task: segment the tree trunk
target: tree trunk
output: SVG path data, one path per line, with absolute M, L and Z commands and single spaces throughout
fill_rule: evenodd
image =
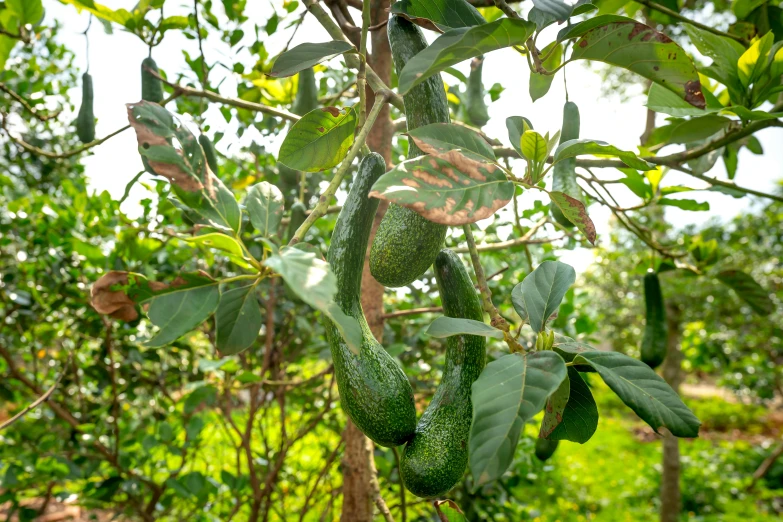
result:
M 349 419 L 344 433 L 346 445 L 343 460 L 343 503 L 341 515 L 341 522 L 372 522 L 374 509 L 373 494 L 371 487 L 372 478 L 376 473 L 373 456 L 373 443 L 362 434 Z M 383 286 L 374 279 L 369 271 L 368 255 L 366 255 L 362 280 L 362 307 L 373 335 L 380 341 L 382 337 L 384 325 L 383 314 Z M 385 27 L 370 33 L 372 52 L 368 57 L 368 63 L 388 86 L 391 80 L 391 55 Z M 389 166 L 391 157 L 391 144 L 393 132 L 388 103 L 381 112 L 368 137 L 368 145 L 370 149 L 381 154 Z M 372 25 L 377 25 L 388 18 L 389 0 L 372 0 L 371 19 Z M 381 201 L 375 217 L 368 247 L 368 252 L 378 226 L 389 204 Z M 367 87 L 367 104 L 370 108 L 374 102 L 374 93 Z
M 660 518 L 660 522 L 677 522 L 681 509 L 679 439 L 667 432 L 663 439 L 663 451 Z M 681 339 L 681 312 L 678 306 L 667 303 L 667 321 L 668 325 L 667 354 L 662 367 L 663 377 L 674 390 L 678 392 L 683 379 L 681 364 L 683 359 L 680 347 Z

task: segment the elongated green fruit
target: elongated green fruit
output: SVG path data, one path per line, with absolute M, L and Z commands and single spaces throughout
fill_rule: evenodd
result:
M 319 107 L 318 92 L 318 88 L 316 84 L 313 67 L 301 71 L 298 76 L 298 87 L 294 102 L 292 106 L 292 113 L 302 116 Z
M 336 277 L 338 290 L 334 300 L 344 313 L 356 319 L 362 328 L 363 338 L 358 355 L 351 351 L 332 322 L 327 320 L 326 332 L 332 355 L 342 408 L 361 431 L 379 445 L 391 447 L 403 444 L 413 436 L 416 425 L 416 414 L 412 388 L 406 376 L 394 360 L 376 340 L 370 330 L 362 310 L 360 299 L 362 273 L 365 255 L 373 220 L 379 201 L 368 197 L 371 186 L 386 170 L 385 160 L 379 154 L 373 153 L 363 159 L 348 196 L 335 225 L 327 258 Z
M 409 209 L 392 203 L 377 230 L 370 254 L 370 270 L 375 279 L 385 286 L 394 288 L 409 284 L 421 276 L 433 262 L 444 241 L 447 227 L 430 221 Z M 432 123 L 446 123 L 450 121 L 445 89 L 440 75 L 436 74 L 412 89 L 403 97 L 408 131 Z M 419 27 L 401 17 L 392 15 L 388 23 L 388 32 L 393 60 L 398 74 L 412 57 L 428 46 Z M 421 155 L 422 151 L 410 141 L 408 157 L 413 158 Z
M 657 273 L 649 272 L 644 277 L 645 302 L 646 308 L 646 320 L 641 349 L 641 361 L 654 368 L 661 364 L 665 358 L 667 350 L 667 340 L 668 328 L 666 320 L 664 301 Z
M 296 231 L 302 224 L 306 220 L 307 214 L 306 215 L 307 207 L 302 202 L 296 201 L 291 208 L 291 213 L 289 223 L 286 232 L 286 242 L 288 242 L 294 235 Z
M 539 460 L 544 461 L 548 460 L 554 453 L 558 446 L 559 442 L 558 440 L 552 440 L 541 438 L 536 439 L 535 451 L 535 455 Z
M 468 440 L 472 418 L 471 386 L 481 373 L 485 365 L 486 341 L 484 336 L 460 335 L 448 338 L 442 380 L 431 402 L 418 423 L 414 437 L 405 447 L 400 464 L 400 470 L 403 481 L 408 490 L 420 497 L 435 497 L 446 493 L 462 478 L 468 461 Z M 445 316 L 483 321 L 483 315 L 481 303 L 472 281 L 460 259 L 454 252 L 444 249 L 437 256 L 434 264 L 436 278 Z
M 93 106 L 94 96 L 92 77 L 89 73 L 84 73 L 82 77 L 82 102 L 77 117 L 76 125 L 77 135 L 82 143 L 86 144 L 95 140 L 95 122 Z
M 482 73 L 484 57 L 480 56 L 473 59 L 471 63 L 471 71 L 468 78 L 466 96 L 466 106 L 468 118 L 471 124 L 479 128 L 484 126 L 489 120 L 488 110 L 484 98 L 485 93 L 482 81 Z
M 558 162 L 553 169 L 553 190 L 562 192 L 584 203 L 581 190 L 576 180 L 576 158 L 571 158 Z M 570 101 L 565 103 L 563 111 L 563 120 L 559 144 L 560 143 L 579 138 L 580 128 L 580 117 L 577 105 Z M 558 207 L 554 203 L 551 207 L 552 216 L 557 222 L 565 227 L 571 228 L 575 225 L 564 216 Z
M 218 173 L 217 155 L 213 144 L 209 138 L 205 135 L 201 134 L 198 139 L 199 143 L 203 149 L 206 160 L 209 167 L 212 172 L 217 175 Z
M 156 73 L 160 73 L 156 63 L 150 56 L 142 60 L 141 69 L 142 100 L 159 103 L 164 99 L 163 85 L 161 81 L 150 73 L 148 68 Z

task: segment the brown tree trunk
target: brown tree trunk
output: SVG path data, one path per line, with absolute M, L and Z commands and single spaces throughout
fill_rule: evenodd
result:
M 680 463 L 679 440 L 667 432 L 663 439 L 663 450 L 660 518 L 660 522 L 677 522 L 681 509 L 680 472 Z M 667 321 L 668 325 L 667 354 L 662 367 L 663 377 L 674 390 L 678 392 L 683 379 L 683 374 L 681 366 L 683 357 L 680 349 L 681 337 L 681 312 L 678 306 L 667 304 Z
M 344 434 L 346 443 L 343 461 L 343 503 L 341 515 L 341 522 L 372 522 L 374 509 L 372 485 L 372 478 L 376 473 L 373 456 L 373 443 L 362 434 L 349 419 Z M 369 271 L 368 255 L 366 256 L 362 278 L 362 306 L 372 333 L 378 340 L 382 339 L 384 323 L 383 316 L 383 286 L 374 279 Z M 385 26 L 371 33 L 372 54 L 368 55 L 368 63 L 385 83 L 389 84 L 391 80 L 391 56 Z M 368 137 L 368 145 L 370 149 L 382 155 L 390 165 L 393 131 L 388 105 L 385 105 Z M 389 0 L 366 0 L 372 2 L 371 21 L 372 25 L 377 25 L 388 18 Z M 368 247 L 368 252 L 378 226 L 388 205 L 381 204 L 375 217 Z M 374 95 L 368 86 L 367 93 L 367 104 L 370 108 L 374 102 Z

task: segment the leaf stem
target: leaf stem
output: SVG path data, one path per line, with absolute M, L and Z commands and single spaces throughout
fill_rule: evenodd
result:
M 307 218 L 297 230 L 289 243 L 289 247 L 302 241 L 307 232 L 315 222 L 326 213 L 329 203 L 336 192 L 349 169 L 354 159 L 365 146 L 365 142 L 370 131 L 385 104 L 389 102 L 391 91 L 383 90 L 376 93 L 376 100 L 347 155 L 343 160 L 327 188 L 320 196 L 318 202 Z
M 247 280 L 255 280 L 260 278 L 262 274 L 244 274 L 224 279 L 219 282 L 222 284 L 229 284 L 235 282 Z
M 649 0 L 636 0 L 636 2 L 645 6 L 652 10 L 657 11 L 711 33 L 723 37 L 732 39 L 744 45 L 747 43 L 742 37 L 728 33 L 700 23 L 684 16 L 679 13 L 653 1 Z

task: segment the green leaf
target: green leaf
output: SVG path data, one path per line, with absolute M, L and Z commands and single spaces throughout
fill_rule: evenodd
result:
M 765 70 L 767 66 L 767 56 L 773 44 L 774 36 L 771 31 L 761 38 L 755 41 L 740 57 L 737 63 L 738 74 L 741 84 L 747 88 L 758 79 Z
M 317 64 L 335 57 L 350 51 L 355 51 L 355 47 L 351 43 L 339 40 L 321 43 L 303 43 L 283 53 L 278 57 L 273 65 L 269 76 L 274 77 L 286 77 L 294 75 L 301 71 L 312 67 Z
M 217 350 L 223 355 L 232 355 L 240 352 L 251 346 L 256 339 L 263 324 L 263 319 L 258 302 L 255 296 L 256 284 L 243 285 L 223 292 L 220 298 L 216 313 L 216 330 L 215 334 Z
M 459 225 L 471 223 L 491 216 L 499 209 L 509 203 L 514 194 L 514 186 L 506 177 L 503 171 L 493 164 L 476 161 L 465 156 L 458 151 L 450 151 L 446 153 L 424 156 L 403 162 L 379 178 L 373 186 L 370 196 L 386 200 L 410 208 L 431 221 L 448 225 Z M 426 152 L 435 151 L 429 145 L 415 138 L 416 145 Z
M 150 302 L 148 316 L 150 321 L 160 329 L 155 336 L 144 344 L 149 347 L 162 347 L 175 341 L 180 337 L 194 329 L 208 319 L 216 310 L 220 297 L 219 282 L 206 277 L 192 276 L 185 284 L 170 288 L 166 293 L 153 298 Z
M 281 145 L 278 160 L 291 169 L 309 172 L 316 172 L 331 168 L 337 165 L 344 159 L 353 143 L 356 124 L 356 111 L 352 108 L 325 107 L 316 109 L 308 113 L 292 126 Z
M 139 153 L 146 159 L 146 164 L 153 173 L 167 178 L 181 201 L 204 218 L 211 227 L 238 232 L 241 226 L 241 211 L 235 197 L 209 169 L 203 151 L 197 139 L 186 126 L 178 122 L 171 113 L 156 103 L 143 101 L 135 104 L 127 104 L 128 119 L 136 133 Z
M 125 9 L 112 10 L 104 5 L 96 3 L 92 0 L 60 0 L 66 4 L 70 4 L 76 7 L 77 11 L 84 9 L 93 14 L 100 19 L 116 23 L 120 25 L 125 26 L 133 19 L 133 15 Z M 27 0 L 20 0 L 24 2 Z
M 514 149 L 522 156 L 521 143 L 521 138 L 525 131 L 533 128 L 532 123 L 526 118 L 519 116 L 511 116 L 506 119 L 506 125 L 508 132 L 509 139 Z
M 543 417 L 539 433 L 539 438 L 549 439 L 549 436 L 562 421 L 563 417 L 563 413 L 569 400 L 570 394 L 570 378 L 565 378 L 556 391 L 547 399 Z
M 467 522 L 467 519 L 462 511 L 454 501 L 448 499 L 444 500 L 437 500 L 433 502 L 441 522 Z
M 707 211 L 711 208 L 708 202 L 698 202 L 694 200 L 686 199 L 682 199 L 660 198 L 657 202 L 661 205 L 676 207 L 688 211 Z
M 704 73 L 725 85 L 732 91 L 738 92 L 742 89 L 739 79 L 737 66 L 739 59 L 746 50 L 741 44 L 730 38 L 719 36 L 686 23 L 683 26 L 691 41 L 701 54 L 713 60 L 709 68 L 702 69 Z
M 429 46 L 409 60 L 399 75 L 399 90 L 402 95 L 426 79 L 450 66 L 471 58 L 502 48 L 524 44 L 535 29 L 535 25 L 524 20 L 503 18 L 494 22 L 468 28 L 453 29 L 442 35 Z
M 522 135 L 520 141 L 520 149 L 523 157 L 531 161 L 537 162 L 541 163 L 547 159 L 547 140 L 537 132 L 532 130 L 527 130 Z
M 623 16 L 610 14 L 608 15 L 601 15 L 593 17 L 576 24 L 566 26 L 558 32 L 556 41 L 561 42 L 570 39 L 579 37 L 596 28 L 603 27 L 615 22 L 625 22 L 633 20 Z
M 503 331 L 495 328 L 483 322 L 469 319 L 442 316 L 437 318 L 430 324 L 425 333 L 433 337 L 440 338 L 444 338 L 452 336 L 465 334 L 489 337 L 500 339 L 504 338 Z
M 666 427 L 675 437 L 698 437 L 700 422 L 665 381 L 652 370 L 647 364 L 618 352 L 586 351 L 575 357 L 574 362 L 586 364 L 594 368 L 610 388 L 617 394 L 620 399 L 657 432 L 662 427 Z
M 548 440 L 567 440 L 583 444 L 589 440 L 596 431 L 599 417 L 597 406 L 589 387 L 584 381 L 579 372 L 573 367 L 568 367 L 568 377 L 570 392 L 567 403 L 562 413 L 562 419 L 548 436 Z
M 419 127 L 407 132 L 408 135 L 428 145 L 437 153 L 447 152 L 451 150 L 461 149 L 463 154 L 474 159 L 494 162 L 496 157 L 490 144 L 478 133 L 464 126 L 446 123 L 436 123 Z M 472 157 L 471 153 L 477 155 Z
M 531 71 L 529 82 L 529 92 L 533 103 L 547 94 L 556 74 L 544 74 L 536 73 Z M 552 42 L 541 51 L 541 56 L 545 56 L 548 58 L 542 62 L 543 67 L 549 71 L 554 71 L 562 63 L 563 49 L 562 43 L 557 42 Z
M 44 9 L 42 4 L 42 0 L 6 0 L 5 3 L 7 9 L 14 13 L 22 25 L 35 24 L 41 20 L 44 14 Z
M 566 3 L 562 0 L 533 0 L 533 5 L 539 10 L 552 16 L 556 21 L 565 21 L 571 16 L 574 6 Z
M 644 200 L 646 200 L 652 197 L 653 193 L 651 186 L 646 182 L 646 178 L 633 169 L 624 168 L 626 169 L 617 169 L 626 176 L 618 181 L 625 185 L 636 195 Z
M 668 89 L 665 88 L 654 82 L 650 87 L 646 104 L 648 108 L 656 112 L 662 113 L 677 117 L 694 116 L 702 116 L 706 114 L 717 112 L 723 109 L 723 106 L 711 92 L 705 89 L 702 91 L 705 97 L 706 105 L 705 109 L 701 109 L 693 106 Z
M 613 156 L 618 158 L 629 167 L 639 170 L 645 171 L 655 168 L 652 164 L 639 158 L 632 152 L 619 149 L 602 141 L 586 139 L 580 139 L 576 140 L 570 140 L 560 144 L 556 150 L 554 156 L 554 162 L 556 163 L 562 160 L 586 154 L 597 155 Z
M 184 238 L 185 241 L 193 245 L 217 249 L 223 251 L 240 258 L 244 257 L 244 253 L 242 247 L 233 237 L 220 233 L 206 233 L 208 234 L 199 235 L 192 237 Z
M 596 235 L 596 231 L 595 226 L 588 214 L 585 205 L 579 200 L 559 191 L 552 191 L 548 193 L 551 200 L 561 211 L 566 218 L 575 225 L 585 236 L 591 244 L 595 245 Z
M 337 291 L 336 279 L 327 262 L 312 252 L 307 252 L 294 248 L 282 248 L 280 252 L 271 256 L 264 261 L 265 265 L 271 268 L 281 276 L 292 291 L 306 303 L 327 315 L 335 324 L 348 345 L 353 351 L 358 352 L 362 341 L 362 334 L 358 322 L 353 318 L 345 314 L 334 301 L 334 296 Z
M 725 109 L 732 112 L 742 119 L 748 121 L 758 121 L 778 119 L 783 117 L 783 112 L 768 112 L 760 110 L 751 110 L 741 106 L 730 106 Z
M 627 21 L 618 21 L 594 28 L 583 34 L 574 45 L 571 59 L 583 59 L 600 61 L 627 69 L 663 86 L 672 91 L 695 107 L 704 108 L 706 104 L 696 68 L 683 49 L 664 34 L 634 20 L 628 18 Z
M 720 272 L 717 277 L 720 281 L 735 291 L 737 295 L 747 303 L 758 315 L 765 316 L 770 315 L 775 309 L 775 305 L 769 296 L 769 292 L 753 279 L 753 277 L 740 270 L 733 269 Z
M 732 120 L 728 118 L 714 114 L 708 114 L 706 115 L 685 120 L 674 120 L 674 123 L 657 128 L 653 131 L 645 144 L 648 147 L 665 143 L 668 144 L 685 144 L 703 141 L 726 129 L 732 124 Z
M 276 234 L 284 211 L 284 199 L 282 193 L 276 186 L 265 181 L 257 184 L 250 188 L 246 197 L 245 203 L 251 222 L 263 237 L 269 237 Z
M 188 28 L 189 24 L 189 20 L 187 16 L 170 16 L 165 18 L 160 22 L 159 29 L 160 32 L 164 32 L 168 30 L 182 30 Z
M 542 263 L 512 290 L 512 303 L 521 317 L 527 318 L 533 330 L 537 333 L 543 331 L 550 316 L 558 310 L 560 303 L 568 290 L 575 280 L 575 272 L 572 266 L 557 261 L 546 261 Z
M 548 396 L 555 392 L 566 377 L 566 367 L 561 357 L 551 351 L 542 351 L 525 355 L 517 353 L 507 355 L 489 363 L 472 386 L 473 419 L 469 441 L 470 466 L 475 489 L 501 476 L 512 462 L 521 430 L 525 423 L 543 409 Z
M 394 3 L 391 7 L 391 13 L 401 15 L 405 18 L 426 28 L 436 29 L 442 32 L 455 28 L 469 27 L 486 24 L 486 20 L 481 15 L 475 7 L 465 0 L 403 0 Z

